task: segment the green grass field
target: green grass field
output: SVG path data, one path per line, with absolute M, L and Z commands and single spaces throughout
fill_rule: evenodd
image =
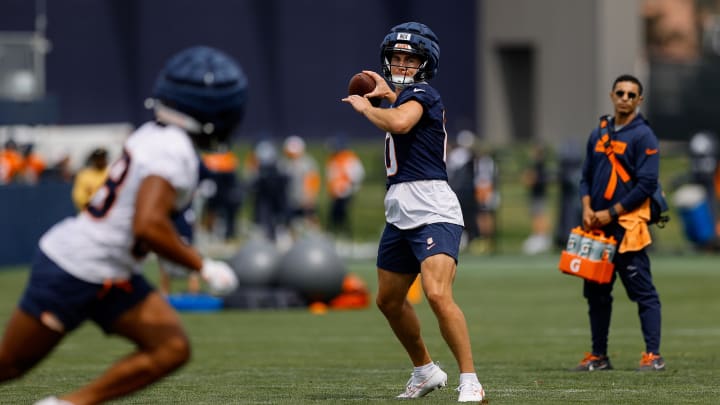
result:
M 610 336 L 610 355 L 616 370 L 606 372 L 576 373 L 565 371 L 576 364 L 589 347 L 589 331 L 580 280 L 557 271 L 557 256 L 515 257 L 509 255 L 485 257 L 463 256 L 456 286 L 456 298 L 464 310 L 470 326 L 477 368 L 490 404 L 652 404 L 656 403 L 715 404 L 720 396 L 719 318 L 720 308 L 720 258 L 702 255 L 668 256 L 653 254 L 654 276 L 663 302 L 663 333 L 662 352 L 669 366 L 665 373 L 635 373 L 643 345 L 635 305 L 628 300 L 620 283 L 616 287 L 614 316 Z M 410 363 L 376 308 L 357 311 L 332 311 L 324 315 L 314 315 L 304 310 L 246 312 L 235 309 L 211 314 L 182 314 L 194 346 L 193 360 L 184 368 L 157 384 L 115 404 L 222 404 L 399 403 L 392 398 L 400 392 L 410 373 Z M 110 362 L 132 349 L 128 343 L 117 338 L 106 339 L 94 325 L 86 324 L 67 338 L 49 358 L 22 379 L 0 386 L 0 404 L 24 404 L 50 394 L 67 392 L 105 369 Z M 425 339 L 434 357 L 449 372 L 450 386 L 419 401 L 425 404 L 455 402 L 457 374 L 451 354 L 445 346 L 425 301 L 416 306 L 424 326 Z M 27 271 L 18 268 L 0 272 L 0 325 L 5 323 L 24 285 Z M 349 269 L 361 275 L 375 291 L 374 264 L 370 261 L 349 262 Z M 153 279 L 156 273 L 150 268 L 147 275 Z

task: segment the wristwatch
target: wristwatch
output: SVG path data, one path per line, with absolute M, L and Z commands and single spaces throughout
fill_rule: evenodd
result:
M 608 209 L 608 211 L 612 219 L 617 219 L 619 215 L 618 214 L 616 210 L 614 205 L 611 205 Z

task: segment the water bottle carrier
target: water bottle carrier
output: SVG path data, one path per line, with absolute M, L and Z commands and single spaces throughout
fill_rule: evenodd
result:
M 561 272 L 601 284 L 605 284 L 611 281 L 614 269 L 614 265 L 612 261 L 617 244 L 614 238 L 605 236 L 602 231 L 596 230 L 589 232 L 584 232 L 579 227 L 572 230 L 569 238 L 568 249 L 576 244 L 576 241 L 570 242 L 570 240 L 577 237 L 578 233 L 582 232 L 582 239 L 581 246 L 573 251 L 564 250 L 562 251 L 558 267 Z

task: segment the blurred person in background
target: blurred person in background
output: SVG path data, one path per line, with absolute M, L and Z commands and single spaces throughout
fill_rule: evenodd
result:
M 60 149 L 52 152 L 48 158 L 48 164 L 46 168 L 42 173 L 40 178 L 40 182 L 53 182 L 72 183 L 75 174 L 72 168 L 72 161 L 70 152 L 68 150 Z
M 716 235 L 718 240 L 720 240 L 720 165 L 719 163 L 715 173 L 714 179 L 715 197 L 715 204 L 718 214 L 716 217 Z
M 23 167 L 23 157 L 18 149 L 17 144 L 13 139 L 8 139 L 0 150 L 0 184 L 8 184 L 14 181 L 21 172 Z
M 148 282 L 142 274 L 144 259 L 150 252 L 199 273 L 215 294 L 229 293 L 237 287 L 237 279 L 232 269 L 224 262 L 202 257 L 198 251 L 182 241 L 170 217 L 189 204 L 197 184 L 199 159 L 197 149 L 206 149 L 229 141 L 233 130 L 242 118 L 246 102 L 247 79 L 239 66 L 224 53 L 209 47 L 192 47 L 184 50 L 170 58 L 158 76 L 149 105 L 154 108 L 155 120 L 140 126 L 125 142 L 122 155 L 111 165 L 106 182 L 81 213 L 57 223 L 41 237 L 26 288 L 10 318 L 0 344 L 0 382 L 21 377 L 51 353 L 66 336 L 87 320 L 93 320 L 105 333 L 122 336 L 132 343 L 130 353 L 116 361 L 102 374 L 81 387 L 60 397 L 48 397 L 36 403 L 40 405 L 97 404 L 135 392 L 161 379 L 187 362 L 190 357 L 190 343 L 178 315 L 164 298 Z
M 495 251 L 495 214 L 499 204 L 499 195 L 497 186 L 498 176 L 496 164 L 492 156 L 481 148 L 477 154 L 474 147 L 476 136 L 472 131 L 463 130 L 458 133 L 456 140 L 456 146 L 448 153 L 447 165 L 449 184 L 458 197 L 462 210 L 465 227 L 461 244 L 461 250 L 469 248 L 472 253 L 479 254 Z
M 461 242 L 461 251 L 472 241 L 479 236 L 479 232 L 477 220 L 478 209 L 475 195 L 476 155 L 473 149 L 475 141 L 475 135 L 472 131 L 466 130 L 462 130 L 457 134 L 455 147 L 450 150 L 447 159 L 447 165 L 448 181 L 451 187 L 457 196 L 461 206 L 464 224 L 463 238 Z
M 715 221 L 715 238 L 708 243 L 709 247 L 719 247 L 718 242 L 720 239 L 720 188 L 717 187 L 720 182 L 720 138 L 713 131 L 701 131 L 692 136 L 689 143 L 690 175 L 689 182 L 701 186 L 705 193 L 705 198 L 712 214 L 713 221 Z
M 477 209 L 477 214 L 476 218 L 478 233 L 478 238 L 470 244 L 470 251 L 477 254 L 494 253 L 497 251 L 497 212 L 500 207 L 501 200 L 499 182 L 499 169 L 496 160 L 491 152 L 481 147 L 475 166 L 474 193 Z
M 317 213 L 318 198 L 321 184 L 321 179 L 317 163 L 313 157 L 306 153 L 306 144 L 303 138 L 297 135 L 291 135 L 284 140 L 283 147 L 283 156 L 279 162 L 280 170 L 288 177 L 287 194 L 287 226 L 294 231 L 298 231 L 308 228 L 317 228 L 319 224 Z
M 46 168 L 46 161 L 39 154 L 35 152 L 35 146 L 32 142 L 24 145 L 22 149 L 23 161 L 22 174 L 23 182 L 30 184 L 37 184 Z
M 550 232 L 550 221 L 548 217 L 548 189 L 550 181 L 550 176 L 548 172 L 545 145 L 535 144 L 531 149 L 530 166 L 526 168 L 523 174 L 523 181 L 528 191 L 531 222 L 531 235 L 523 242 L 523 253 L 531 255 L 547 252 L 551 248 L 552 244 Z
M 571 138 L 561 141 L 558 151 L 558 173 L 559 193 L 557 215 L 557 225 L 555 229 L 555 245 L 558 249 L 562 249 L 566 248 L 568 235 L 572 229 L 582 223 L 582 204 L 578 198 L 579 192 L 579 187 L 583 162 L 583 149 L 580 141 Z
M 238 159 L 231 149 L 202 153 L 202 161 L 206 169 L 206 175 L 202 181 L 204 185 L 203 189 L 207 191 L 206 200 L 203 206 L 202 219 L 203 228 L 212 234 L 217 224 L 218 217 L 223 221 L 222 238 L 225 242 L 237 238 L 236 224 L 238 211 L 242 205 L 243 195 L 242 185 L 237 177 Z
M 105 182 L 108 172 L 108 151 L 104 148 L 100 147 L 91 151 L 86 160 L 86 164 L 75 176 L 72 189 L 72 199 L 75 206 L 78 211 L 82 211 L 88 204 L 92 196 Z
M 331 153 L 326 163 L 326 174 L 327 190 L 330 197 L 330 211 L 328 220 L 329 230 L 339 236 L 343 235 L 352 240 L 352 230 L 350 214 L 351 201 L 354 195 L 360 190 L 361 184 L 365 176 L 364 166 L 356 153 L 347 146 L 347 142 L 343 137 L 339 136 L 329 142 Z
M 274 143 L 268 140 L 261 140 L 255 146 L 245 163 L 245 172 L 252 200 L 252 218 L 254 225 L 258 228 L 260 233 L 269 240 L 276 242 L 287 234 L 285 227 L 288 181 L 288 176 L 279 168 L 279 153 Z

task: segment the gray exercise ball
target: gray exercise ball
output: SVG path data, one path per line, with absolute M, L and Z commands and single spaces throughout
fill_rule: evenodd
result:
M 255 238 L 247 241 L 242 246 L 228 261 L 229 264 L 233 269 L 237 275 L 240 286 L 269 286 L 276 282 L 279 267 L 280 255 L 272 242 L 261 238 Z
M 316 235 L 305 237 L 295 242 L 280 260 L 278 275 L 278 283 L 282 286 L 294 289 L 300 293 L 308 302 L 322 301 L 326 303 L 341 293 L 343 281 L 347 271 L 343 261 L 336 252 L 333 243 L 321 236 Z

